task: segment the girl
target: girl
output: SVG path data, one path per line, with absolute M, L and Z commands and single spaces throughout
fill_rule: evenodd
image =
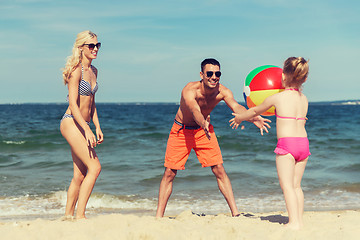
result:
M 304 196 L 301 187 L 301 180 L 310 154 L 309 149 L 309 143 L 305 129 L 306 117 L 308 109 L 308 101 L 305 95 L 301 91 L 302 84 L 306 81 L 308 74 L 308 63 L 303 57 L 290 57 L 284 63 L 282 78 L 282 84 L 286 89 L 279 93 L 266 98 L 263 103 L 241 114 L 233 114 L 235 117 L 230 120 L 230 126 L 237 128 L 241 122 L 247 120 L 264 112 L 272 106 L 276 109 L 275 114 L 277 118 L 276 122 L 278 143 L 274 152 L 276 153 L 276 164 L 280 185 L 283 191 L 284 196 L 289 218 L 289 222 L 286 226 L 295 229 L 299 229 L 303 226 L 303 222 L 302 218 L 304 206 Z
M 73 53 L 68 59 L 63 72 L 64 84 L 68 86 L 68 97 L 69 105 L 60 123 L 60 131 L 71 147 L 71 153 L 73 161 L 74 173 L 72 180 L 67 193 L 67 200 L 65 212 L 65 217 L 73 218 L 76 202 L 77 204 L 76 219 L 81 219 L 85 218 L 85 208 L 97 178 L 101 170 L 101 166 L 94 148 L 98 144 L 103 143 L 103 134 L 101 130 L 96 108 L 95 103 L 95 94 L 98 88 L 97 81 L 97 69 L 91 65 L 93 59 L 97 59 L 97 54 L 101 44 L 97 39 L 97 35 L 89 31 L 85 31 L 78 34 L 72 51 Z M 91 118 L 96 128 L 96 138 L 90 127 L 90 122 Z

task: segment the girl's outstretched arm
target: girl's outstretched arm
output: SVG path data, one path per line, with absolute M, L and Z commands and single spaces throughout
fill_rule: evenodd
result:
M 235 113 L 232 113 L 235 117 L 229 120 L 230 124 L 230 127 L 231 125 L 233 129 L 237 129 L 239 125 L 242 121 L 245 121 L 253 118 L 257 116 L 266 111 L 274 105 L 276 97 L 276 94 L 265 99 L 264 102 L 259 105 L 249 109 L 245 112 L 239 114 Z

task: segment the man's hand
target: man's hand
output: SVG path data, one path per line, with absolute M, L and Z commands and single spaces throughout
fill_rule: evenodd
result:
M 210 115 L 208 115 L 204 123 L 204 127 L 203 128 L 206 135 L 209 140 L 211 139 L 211 137 L 209 131 L 210 119 Z

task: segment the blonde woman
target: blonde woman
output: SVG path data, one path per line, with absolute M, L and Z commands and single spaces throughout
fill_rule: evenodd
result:
M 304 196 L 301 186 L 301 182 L 306 165 L 310 154 L 309 147 L 309 143 L 305 126 L 307 118 L 308 106 L 308 101 L 305 95 L 301 91 L 303 83 L 307 80 L 309 67 L 307 61 L 301 57 L 290 57 L 284 63 L 282 78 L 282 84 L 285 89 L 285 91 L 273 95 L 265 99 L 263 103 L 243 113 L 232 115 L 236 116 L 230 120 L 230 124 L 233 128 L 237 128 L 241 122 L 254 117 L 264 112 L 272 106 L 276 109 L 275 114 L 277 118 L 276 125 L 278 142 L 274 152 L 276 153 L 276 164 L 279 181 L 284 195 L 286 207 L 288 212 L 289 220 L 287 227 L 294 229 L 299 229 L 303 227 Z
M 98 144 L 103 143 L 103 134 L 101 130 L 95 103 L 95 94 L 98 88 L 97 79 L 97 69 L 91 65 L 92 61 L 97 58 L 97 54 L 101 44 L 97 39 L 97 35 L 89 31 L 85 31 L 78 34 L 72 51 L 72 55 L 68 57 L 65 67 L 63 71 L 64 84 L 68 86 L 68 99 L 69 105 L 60 123 L 60 132 L 70 145 L 73 162 L 74 174 L 67 193 L 67 200 L 65 212 L 65 217 L 73 218 L 77 202 L 77 208 L 75 218 L 80 219 L 86 218 L 85 213 L 86 206 L 98 176 L 101 170 L 101 166 L 94 148 Z M 90 127 L 90 120 L 92 120 L 96 128 L 96 138 Z

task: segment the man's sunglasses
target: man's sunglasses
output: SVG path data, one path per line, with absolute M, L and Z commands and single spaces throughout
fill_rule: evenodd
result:
M 99 48 L 100 50 L 101 44 L 100 42 L 99 42 L 95 44 L 93 43 L 87 44 L 83 44 L 84 47 L 85 45 L 88 46 L 89 50 L 93 50 L 96 46 L 98 50 Z
M 206 75 L 208 78 L 212 77 L 215 72 L 215 76 L 219 78 L 221 76 L 221 72 L 219 71 L 214 72 L 212 71 L 208 71 L 207 70 Z

